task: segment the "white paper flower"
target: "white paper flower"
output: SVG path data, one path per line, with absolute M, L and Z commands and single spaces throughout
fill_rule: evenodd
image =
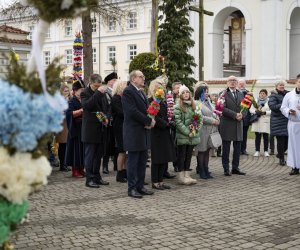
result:
M 43 185 L 47 184 L 47 176 L 49 176 L 51 172 L 51 167 L 47 159 L 43 156 L 37 159 L 32 159 L 31 154 L 29 153 L 17 153 L 12 156 L 10 156 L 5 148 L 0 147 L 0 194 L 8 200 L 14 203 L 20 203 L 28 198 L 29 194 L 39 189 Z

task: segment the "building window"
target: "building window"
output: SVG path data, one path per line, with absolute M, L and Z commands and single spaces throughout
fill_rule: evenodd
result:
M 51 56 L 50 51 L 44 51 L 44 65 L 46 66 L 50 64 L 51 60 Z
M 137 54 L 137 45 L 133 44 L 134 45 L 128 45 L 128 54 L 129 60 L 132 60 Z
M 116 29 L 116 19 L 113 17 L 109 17 L 108 26 L 109 31 L 115 31 Z
M 110 62 L 114 60 L 115 60 L 116 51 L 116 47 L 115 46 L 111 46 L 109 47 L 108 48 L 108 62 Z
M 72 34 L 72 20 L 66 20 L 65 23 L 65 36 L 71 36 Z
M 51 34 L 50 33 L 50 27 L 49 27 L 45 35 L 46 38 L 50 38 Z
M 32 35 L 34 28 L 34 26 L 29 26 L 28 29 L 29 27 L 28 33 L 29 31 L 28 38 L 30 40 L 32 40 Z
M 93 48 L 93 52 L 92 56 L 93 60 L 93 63 L 96 63 L 97 61 L 96 48 Z
M 97 20 L 95 17 L 91 19 L 92 27 L 92 32 L 95 33 L 97 28 Z
M 72 56 L 73 52 L 72 54 L 72 49 L 67 49 L 69 50 L 65 50 L 65 64 L 72 64 L 73 62 Z
M 127 23 L 127 29 L 136 29 L 137 27 L 137 13 L 135 12 L 131 12 L 130 14 L 129 12 Z

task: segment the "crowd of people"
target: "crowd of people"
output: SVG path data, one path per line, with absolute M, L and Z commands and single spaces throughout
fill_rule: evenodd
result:
M 255 150 L 254 157 L 260 156 L 261 137 L 263 140 L 263 156 L 268 157 L 274 153 L 274 137 L 277 142 L 277 155 L 280 165 L 289 165 L 292 169 L 289 175 L 299 175 L 300 157 L 297 150 L 300 127 L 300 75 L 298 75 L 295 89 L 289 92 L 285 89 L 286 81 L 278 81 L 270 95 L 266 89 L 261 89 L 251 108 L 241 112 L 241 103 L 247 94 L 254 95 L 246 89 L 246 81 L 231 75 L 227 80 L 227 88 L 219 94 L 209 92 L 209 86 L 204 82 L 197 83 L 193 90 L 178 82 L 173 83 L 171 92 L 167 90 L 166 83 L 163 78 L 157 78 L 151 81 L 146 95 L 145 88 L 145 77 L 141 71 L 135 70 L 130 73 L 128 82 L 120 81 L 116 73 L 112 73 L 105 77 L 103 86 L 101 76 L 97 74 L 92 74 L 87 85 L 79 79 L 73 83 L 71 92 L 67 84 L 62 84 L 60 88 L 61 94 L 67 99 L 69 104 L 63 126 L 63 130 L 54 137 L 59 144 L 58 153 L 60 171 L 69 171 L 71 167 L 73 177 L 80 178 L 86 177 L 86 186 L 92 188 L 98 188 L 102 185 L 110 185 L 101 176 L 100 166 L 104 175 L 109 173 L 108 165 L 109 159 L 113 161 L 117 182 L 128 183 L 128 196 L 135 198 L 141 198 L 145 195 L 152 195 L 153 191 L 145 188 L 145 175 L 147 162 L 151 160 L 151 173 L 152 189 L 161 190 L 172 188 L 164 182 L 164 178 L 175 178 L 168 171 L 168 163 L 173 163 L 174 170 L 177 174 L 178 183 L 185 185 L 197 184 L 197 179 L 190 176 L 191 159 L 195 154 L 197 161 L 196 171 L 200 179 L 210 179 L 214 177 L 209 169 L 209 160 L 211 156 L 221 156 L 225 176 L 238 175 L 246 175 L 240 168 L 240 155 L 247 155 L 247 134 L 250 126 L 255 135 Z M 163 89 L 165 97 L 157 103 L 159 112 L 154 116 L 149 114 L 148 108 L 157 98 L 156 93 L 158 89 Z M 217 112 L 216 106 L 221 95 L 223 100 L 223 108 Z M 231 141 L 233 145 L 233 157 L 230 165 L 230 155 Z M 285 158 L 286 151 L 288 155 L 286 163 Z

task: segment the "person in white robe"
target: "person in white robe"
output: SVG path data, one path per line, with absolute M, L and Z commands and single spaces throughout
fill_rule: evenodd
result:
M 284 116 L 288 118 L 288 135 L 289 133 L 288 142 L 288 152 L 287 165 L 292 168 L 290 175 L 299 175 L 300 161 L 300 73 L 297 77 L 296 88 L 290 92 L 286 94 L 283 100 L 281 107 L 281 111 Z

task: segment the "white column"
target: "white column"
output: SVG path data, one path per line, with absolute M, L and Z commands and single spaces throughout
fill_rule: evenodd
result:
M 261 35 L 261 66 L 262 64 L 259 80 L 260 83 L 268 83 L 273 84 L 275 79 L 281 79 L 283 74 L 283 60 L 281 60 L 282 56 L 282 45 L 283 47 L 282 38 L 282 28 L 281 30 L 283 20 L 282 9 L 282 0 L 261 0 Z

